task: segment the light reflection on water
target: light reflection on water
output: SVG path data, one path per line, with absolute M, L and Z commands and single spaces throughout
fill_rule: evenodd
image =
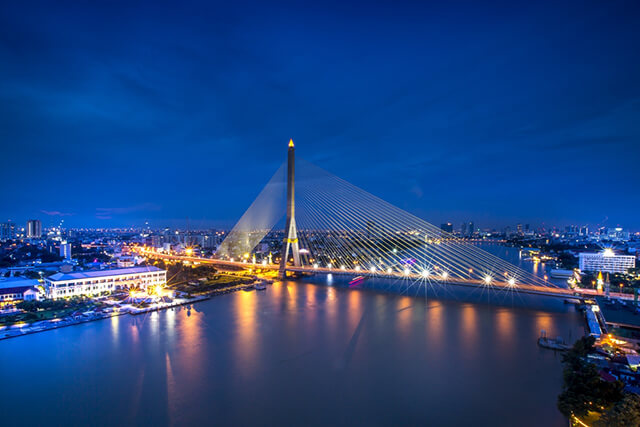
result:
M 252 292 L 240 291 L 235 299 L 235 308 L 237 320 L 237 324 L 234 341 L 237 361 L 242 367 L 238 373 L 245 377 L 250 377 L 254 374 L 254 370 L 257 357 L 257 339 L 256 308 L 257 292 Z
M 528 307 L 528 296 L 496 306 L 486 304 L 487 298 L 461 301 L 386 294 L 342 287 L 336 277 L 336 287 L 293 282 L 270 285 L 266 291 L 238 292 L 186 307 L 134 317 L 126 316 L 0 342 L 0 377 L 13 386 L 0 388 L 0 410 L 9 417 L 31 410 L 31 423 L 88 424 L 97 417 L 105 424 L 211 424 L 263 424 L 339 424 L 347 418 L 374 425 L 399 423 L 441 425 L 526 425 L 520 414 L 530 414 L 530 425 L 566 425 L 554 405 L 560 388 L 561 367 L 554 353 L 538 349 L 535 341 L 541 328 L 551 336 L 578 336 L 583 321 L 573 308 L 555 300 L 533 298 L 534 307 Z M 98 351 L 76 351 L 73 342 Z M 70 396 L 62 404 L 49 396 Z M 26 402 L 39 401 L 37 412 Z M 40 378 L 51 379 L 40 387 Z

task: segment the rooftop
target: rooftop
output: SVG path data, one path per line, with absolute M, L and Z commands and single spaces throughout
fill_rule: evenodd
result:
M 0 289 L 14 288 L 19 287 L 24 287 L 24 286 L 28 287 L 37 286 L 41 283 L 36 279 L 27 279 L 20 277 L 18 278 L 4 278 L 0 279 Z
M 27 290 L 31 289 L 35 289 L 31 286 L 18 286 L 14 287 L 0 288 L 0 295 L 14 294 L 19 293 L 23 293 Z
M 101 270 L 64 273 L 57 273 L 49 277 L 48 280 L 55 281 L 61 281 L 91 278 L 114 276 L 142 273 L 151 272 L 159 272 L 166 271 L 149 265 L 148 267 L 136 267 L 116 269 Z

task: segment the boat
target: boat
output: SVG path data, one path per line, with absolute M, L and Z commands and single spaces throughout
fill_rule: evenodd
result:
M 539 338 L 538 339 L 538 345 L 544 348 L 552 349 L 558 351 L 565 351 L 569 350 L 572 346 L 567 345 L 561 337 L 557 337 L 556 339 L 551 339 L 546 336 L 546 331 L 542 330 Z
M 357 285 L 363 282 L 366 279 L 362 276 L 357 276 L 349 282 L 349 286 L 352 287 Z
M 266 285 L 264 281 L 261 281 L 255 284 L 255 289 L 258 290 L 266 290 Z
M 537 344 L 544 348 L 547 348 L 559 351 L 566 351 L 572 347 L 566 344 L 565 344 L 561 337 L 557 337 L 555 340 L 544 337 L 540 337 Z

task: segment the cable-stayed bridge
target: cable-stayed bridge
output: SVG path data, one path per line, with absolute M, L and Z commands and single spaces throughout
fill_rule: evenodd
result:
M 287 161 L 276 172 L 222 243 L 218 251 L 219 262 L 242 265 L 257 263 L 261 268 L 278 269 L 281 279 L 288 273 L 315 273 L 396 278 L 442 284 L 506 289 L 521 292 L 565 297 L 573 295 L 574 291 L 556 285 L 483 250 L 472 243 L 456 237 L 306 161 L 295 162 L 295 145 L 290 140 Z M 255 250 L 274 229 L 284 229 L 282 247 L 276 259 L 264 256 L 259 261 L 255 256 Z

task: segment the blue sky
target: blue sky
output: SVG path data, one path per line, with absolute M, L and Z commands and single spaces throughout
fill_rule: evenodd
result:
M 1 219 L 41 218 L 46 227 L 64 218 L 69 226 L 125 226 L 142 224 L 184 226 L 188 216 L 192 226 L 230 226 L 236 221 L 285 158 L 288 139 L 295 139 L 298 155 L 372 193 L 431 222 L 474 220 L 481 227 L 521 223 L 616 225 L 639 229 L 640 92 L 639 11 L 638 2 L 505 2 L 482 6 L 475 2 L 402 3 L 398 2 L 273 3 L 227 2 L 182 3 L 88 2 L 83 4 L 24 1 L 5 4 L 0 19 L 0 155 Z

